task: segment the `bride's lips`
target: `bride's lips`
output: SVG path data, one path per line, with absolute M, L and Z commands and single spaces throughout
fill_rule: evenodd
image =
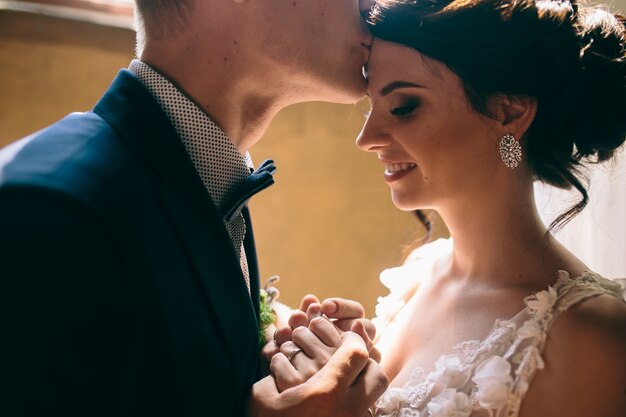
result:
M 384 174 L 385 180 L 388 184 L 399 180 L 407 175 L 414 170 L 418 166 L 414 163 L 410 162 L 385 162 L 386 168 Z

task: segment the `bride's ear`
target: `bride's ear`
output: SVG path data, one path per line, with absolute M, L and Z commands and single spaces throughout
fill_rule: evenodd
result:
M 516 138 L 522 138 L 528 130 L 536 115 L 537 109 L 537 104 L 536 99 L 519 96 L 505 96 L 501 95 L 493 98 L 491 104 L 491 109 L 497 121 L 501 124 L 503 132 L 509 133 L 513 134 Z

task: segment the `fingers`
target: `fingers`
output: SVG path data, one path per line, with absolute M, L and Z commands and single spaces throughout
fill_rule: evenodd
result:
M 323 316 L 322 315 L 322 308 L 320 303 L 313 303 L 308 306 L 308 307 L 306 311 L 307 319 L 308 317 L 309 322 L 315 318 Z
M 347 331 L 351 331 L 361 336 L 366 344 L 367 349 L 370 353 L 370 358 L 374 359 L 376 362 L 380 362 L 381 358 L 381 354 L 375 347 L 374 342 L 376 334 L 376 329 L 373 323 L 367 319 L 359 319 L 355 320 L 337 320 L 333 322 L 340 330 Z
M 335 327 L 333 323 L 326 319 L 320 317 L 314 319 L 310 322 L 309 327 L 310 331 L 320 340 L 326 345 L 332 347 L 338 347 L 341 343 L 341 336 Z
M 378 363 L 380 363 L 382 356 L 381 352 L 375 347 L 369 352 L 369 354 L 371 359 Z
M 276 388 L 271 387 L 262 380 L 253 387 L 251 410 L 278 409 L 289 411 L 280 415 L 355 416 L 366 414 L 367 410 L 384 391 L 387 387 L 388 381 L 378 364 L 368 358 L 362 337 L 352 332 L 347 332 L 341 335 L 341 344 L 325 366 L 306 382 L 298 384 L 299 377 L 283 353 L 276 354 L 272 361 L 271 368 L 276 376 Z M 295 337 L 299 338 L 301 333 L 308 329 L 297 330 Z M 305 357 L 303 352 L 293 357 L 294 361 L 298 357 Z M 281 394 L 273 395 L 277 390 L 282 390 Z M 318 401 L 321 397 L 325 401 Z
M 360 319 L 353 319 L 335 320 L 334 323 L 337 327 L 343 331 L 350 331 L 354 323 L 358 321 L 362 322 L 368 335 L 370 339 L 374 340 L 376 335 L 376 328 L 371 320 L 362 318 Z
M 320 367 L 324 365 L 335 349 L 326 345 L 309 329 L 301 327 L 295 330 L 293 336 L 293 342 L 306 353 L 306 356 L 313 359 L 320 364 Z
M 287 364 L 280 357 L 273 363 L 275 368 L 270 367 L 270 372 L 276 370 L 277 385 L 281 391 L 291 387 L 298 382 L 304 382 L 317 373 L 328 361 L 342 341 L 341 337 L 333 324 L 324 318 L 318 317 L 311 322 L 310 327 L 298 327 L 292 331 L 292 341 L 286 341 L 280 345 L 280 355 L 287 358 L 295 373 L 291 369 L 287 373 Z
M 291 340 L 292 338 L 292 327 L 288 326 L 277 328 L 273 336 L 274 342 L 277 346 L 277 348 L 284 343 Z
M 293 331 L 293 341 L 281 346 L 281 351 L 289 357 L 289 354 L 295 347 L 303 349 L 303 354 L 299 354 L 293 357 L 291 361 L 293 365 L 304 378 L 308 379 L 321 369 L 328 361 L 342 341 L 339 334 L 332 324 L 328 320 L 321 318 L 316 318 L 311 323 L 310 328 L 300 327 Z
M 364 325 L 363 321 L 355 321 L 352 326 L 350 330 L 360 336 L 363 340 L 365 342 L 367 351 L 370 352 L 374 348 L 374 344 Z
M 310 321 L 317 317 L 321 317 L 322 313 L 322 308 L 320 302 L 314 302 L 306 305 L 306 310 L 298 311 L 298 310 L 293 312 L 288 322 L 291 328 L 294 329 L 300 327 L 308 327 Z
M 300 384 L 304 381 L 300 373 L 296 370 L 283 352 L 280 352 L 272 357 L 269 367 L 271 372 L 274 377 L 278 391 L 281 392 Z
M 284 344 L 280 347 L 280 351 L 288 360 L 295 371 L 301 376 L 301 380 L 303 381 L 307 379 L 317 371 L 322 366 L 316 366 L 314 361 L 307 355 L 307 351 L 291 341 Z M 307 350 L 315 352 L 315 348 L 309 346 Z
M 368 407 L 372 406 L 379 397 L 384 393 L 387 388 L 389 383 L 388 379 L 378 364 L 370 358 L 357 381 L 351 389 L 355 396 L 354 400 L 363 402 L 367 408 Z
M 351 332 L 342 333 L 342 343 L 324 367 L 315 375 L 311 379 L 320 379 L 334 382 L 341 389 L 347 390 L 351 386 L 368 362 L 369 358 L 368 353 L 365 347 L 365 343 L 361 337 Z
M 321 306 L 319 300 L 316 296 L 309 294 L 302 299 L 299 310 L 293 311 L 288 321 L 289 326 L 293 329 L 300 327 L 308 327 L 309 323 L 312 318 L 321 316 Z
M 309 294 L 302 298 L 299 310 L 303 312 L 306 312 L 309 306 L 314 303 L 320 303 L 319 299 L 315 296 L 311 294 Z
M 367 319 L 359 319 L 361 320 L 357 320 L 363 325 L 367 334 L 371 340 L 375 340 L 376 336 L 376 328 L 374 324 L 371 320 Z
M 365 314 L 363 306 L 359 303 L 355 301 L 339 298 L 331 298 L 324 300 L 321 304 L 321 312 L 330 318 L 341 320 L 344 319 L 352 319 L 363 318 Z
M 289 319 L 288 323 L 292 330 L 293 329 L 300 327 L 308 327 L 309 319 L 306 313 L 307 312 L 298 311 L 294 311 Z
M 323 346 L 312 346 L 307 343 L 307 347 L 302 349 L 295 346 L 291 349 L 287 349 L 287 359 L 289 359 L 289 353 L 291 353 L 291 364 L 298 374 L 302 383 L 317 373 L 327 362 L 332 355 L 334 349 Z M 281 352 L 285 352 L 281 346 Z M 308 356 L 310 355 L 315 355 L 312 357 Z
M 275 380 L 272 376 L 268 376 L 255 383 L 252 388 L 252 395 L 250 395 L 250 399 L 247 405 L 247 414 L 251 416 L 255 416 L 268 415 L 270 408 L 270 404 L 276 402 L 279 396 L 279 392 Z
M 261 356 L 268 362 L 270 361 L 273 356 L 279 352 L 279 345 L 278 345 L 272 341 L 268 343 L 262 348 L 261 352 Z

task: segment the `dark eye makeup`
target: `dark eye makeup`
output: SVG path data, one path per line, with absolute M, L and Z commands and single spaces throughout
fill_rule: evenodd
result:
M 392 115 L 401 117 L 410 115 L 418 108 L 420 104 L 419 100 L 413 98 L 409 98 L 404 100 L 400 106 L 393 108 L 390 112 Z

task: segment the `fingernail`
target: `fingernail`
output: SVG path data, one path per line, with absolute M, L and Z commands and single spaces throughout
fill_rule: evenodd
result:
M 320 317 L 321 315 L 321 307 L 319 304 L 315 303 L 309 307 L 308 312 L 312 317 Z
M 336 303 L 332 301 L 327 300 L 323 303 L 325 311 L 329 314 L 332 314 L 336 312 L 338 308 L 337 304 Z

